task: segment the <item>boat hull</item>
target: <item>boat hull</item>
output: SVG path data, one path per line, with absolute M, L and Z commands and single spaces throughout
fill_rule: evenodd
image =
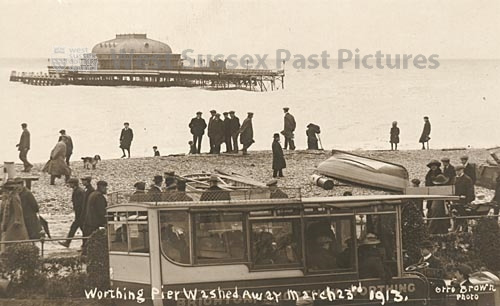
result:
M 321 174 L 339 180 L 361 185 L 392 191 L 403 192 L 409 185 L 407 170 L 403 166 L 384 161 L 360 156 L 342 151 L 333 150 L 333 156 L 319 164 L 317 170 Z

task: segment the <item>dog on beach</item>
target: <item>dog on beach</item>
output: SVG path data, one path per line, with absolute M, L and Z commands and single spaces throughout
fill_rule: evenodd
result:
M 101 161 L 101 157 L 98 155 L 93 156 L 95 157 L 84 157 L 80 158 L 83 160 L 85 170 L 86 169 L 90 169 L 90 165 L 91 166 L 94 171 L 98 162 Z

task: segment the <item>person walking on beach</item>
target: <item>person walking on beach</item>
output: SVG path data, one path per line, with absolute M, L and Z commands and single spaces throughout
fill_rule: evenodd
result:
M 201 148 L 202 138 L 207 127 L 205 120 L 201 117 L 203 112 L 199 111 L 196 113 L 196 117 L 191 119 L 191 121 L 189 125 L 190 131 L 193 136 L 193 142 L 196 148 L 197 153 L 199 154 L 201 152 Z
M 23 162 L 24 168 L 23 172 L 29 172 L 33 167 L 33 165 L 28 161 L 27 156 L 28 152 L 30 149 L 30 133 L 27 128 L 27 124 L 22 122 L 21 126 L 23 131 L 21 135 L 19 143 L 15 146 L 18 148 L 19 152 L 19 159 Z
M 215 145 L 214 139 L 213 122 L 216 118 L 216 116 L 217 112 L 215 110 L 211 110 L 210 112 L 211 116 L 209 120 L 207 131 L 207 134 L 209 138 L 209 142 L 210 148 L 209 154 L 213 154 L 214 153 Z
M 71 170 L 66 163 L 66 144 L 62 138 L 55 146 L 51 152 L 50 159 L 46 164 L 42 170 L 43 172 L 47 172 L 50 176 L 50 185 L 55 185 L 55 179 L 60 178 L 63 174 L 67 181 L 71 174 Z
M 63 242 L 59 242 L 59 244 L 65 247 L 69 247 L 71 243 L 71 238 L 74 237 L 77 230 L 80 229 L 83 235 L 84 231 L 83 230 L 82 214 L 84 205 L 85 195 L 85 191 L 79 186 L 79 182 L 77 178 L 70 178 L 68 181 L 68 186 L 73 190 L 71 199 L 73 208 L 74 216 L 74 220 L 70 226 L 70 230 L 67 236 L 67 240 Z
M 69 167 L 70 165 L 70 158 L 73 152 L 73 145 L 72 138 L 68 135 L 67 135 L 65 130 L 63 129 L 58 132 L 62 135 L 60 135 L 59 140 L 63 140 L 65 142 L 66 146 L 66 162 Z
M 318 145 L 318 141 L 317 134 L 320 134 L 320 127 L 317 125 L 312 123 L 308 123 L 306 133 L 308 145 L 308 150 L 317 150 L 319 149 Z
M 253 112 L 248 112 L 248 116 L 247 117 L 243 122 L 241 126 L 239 131 L 240 135 L 240 142 L 243 146 L 242 151 L 243 151 L 243 155 L 247 155 L 248 153 L 247 151 L 250 146 L 255 142 L 253 138 L 253 126 L 252 124 Z
M 238 143 L 238 132 L 240 128 L 240 123 L 239 118 L 235 115 L 235 111 L 231 111 L 229 112 L 230 120 L 230 130 L 232 142 L 232 152 L 234 153 L 238 153 L 239 148 Z
M 397 146 L 399 142 L 399 138 L 400 130 L 397 126 L 397 121 L 393 121 L 392 126 L 390 132 L 390 136 L 391 150 L 397 150 Z
M 92 178 L 91 176 L 87 176 L 82 178 L 81 179 L 82 184 L 85 188 L 85 192 L 83 202 L 82 212 L 81 219 L 82 228 L 83 236 L 86 237 L 90 236 L 91 233 L 87 232 L 87 230 L 84 225 L 84 220 L 86 216 L 88 200 L 90 196 L 95 190 L 95 189 L 92 185 Z M 82 244 L 82 250 L 83 248 L 86 243 L 85 239 Z
M 130 149 L 133 138 L 133 130 L 129 127 L 129 123 L 125 121 L 124 126 L 124 127 L 121 132 L 120 139 L 120 148 L 122 149 L 123 155 L 120 157 L 125 159 L 126 155 L 126 151 L 128 154 L 128 158 L 130 158 Z
M 284 156 L 283 150 L 280 143 L 280 137 L 279 133 L 275 133 L 273 137 L 272 149 L 273 157 L 272 170 L 273 168 L 273 178 L 276 178 L 279 174 L 279 177 L 283 177 L 283 169 L 286 168 L 286 162 Z
M 225 154 L 226 153 L 230 153 L 233 151 L 232 148 L 231 126 L 232 123 L 231 120 L 228 115 L 230 114 L 227 112 L 223 112 L 224 119 L 223 124 L 224 122 L 224 140 L 226 148 Z
M 447 184 L 445 185 L 453 185 L 455 184 L 456 174 L 455 168 L 454 166 L 450 164 L 450 159 L 447 157 L 445 157 L 441 159 L 441 161 L 443 165 L 443 173 L 449 180 Z
M 294 132 L 296 128 L 296 123 L 294 117 L 294 116 L 289 113 L 289 107 L 284 107 L 283 110 L 285 114 L 284 117 L 284 130 L 281 132 L 283 136 L 284 134 L 285 139 L 284 148 L 286 151 L 289 147 L 290 150 L 295 150 L 294 137 Z
M 426 150 L 425 145 L 427 142 L 427 149 L 429 149 L 429 144 L 431 129 L 431 125 L 429 119 L 429 117 L 425 116 L 424 119 L 424 127 L 420 138 L 419 141 L 422 145 L 422 150 Z
M 106 213 L 107 201 L 105 196 L 107 193 L 107 189 L 108 183 L 105 181 L 97 181 L 97 190 L 92 193 L 88 198 L 86 214 L 84 221 L 84 227 L 86 228 L 86 232 L 90 235 L 96 230 L 100 227 L 106 227 Z

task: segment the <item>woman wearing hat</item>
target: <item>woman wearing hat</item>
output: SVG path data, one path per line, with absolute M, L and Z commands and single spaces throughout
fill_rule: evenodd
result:
M 429 234 L 447 234 L 449 228 L 451 224 L 449 219 L 440 219 L 443 218 L 447 218 L 448 214 L 444 200 L 433 200 L 427 213 L 427 217 L 431 219 L 429 223 Z M 444 174 L 439 174 L 434 178 L 433 183 L 435 186 L 446 185 L 450 179 L 443 175 Z
M 397 121 L 392 122 L 392 126 L 390 132 L 390 136 L 391 150 L 397 150 L 397 146 L 399 142 L 399 138 L 400 130 L 397 126 Z
M 273 171 L 273 177 L 276 178 L 279 174 L 279 177 L 283 177 L 283 173 L 282 170 L 287 167 L 286 166 L 286 162 L 284 156 L 283 150 L 280 143 L 280 135 L 276 132 L 273 137 L 272 149 L 273 155 L 273 161 L 272 165 Z
M 380 252 L 378 248 L 381 242 L 376 236 L 376 234 L 368 233 L 364 239 L 360 242 L 359 253 L 359 279 L 374 278 L 387 279 L 390 274 L 386 272 L 383 264 L 383 260 Z
M 426 165 L 429 169 L 425 177 L 425 186 L 433 186 L 435 185 L 433 181 L 435 177 L 441 174 L 442 174 L 442 172 L 441 167 L 440 169 L 441 163 L 437 160 L 432 160 Z M 428 213 L 432 205 L 432 201 L 428 200 L 426 206 Z

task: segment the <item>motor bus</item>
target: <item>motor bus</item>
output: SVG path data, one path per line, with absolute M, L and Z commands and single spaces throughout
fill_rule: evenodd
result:
M 405 272 L 403 265 L 401 218 L 403 204 L 409 201 L 434 200 L 457 200 L 455 196 L 429 195 L 380 195 L 302 198 L 299 193 L 286 190 L 288 198 L 271 198 L 269 192 L 253 192 L 242 195 L 242 191 L 225 200 L 200 201 L 200 194 L 188 191 L 181 197 L 165 198 L 135 197 L 132 202 L 123 194 L 113 196 L 107 211 L 111 291 L 120 304 L 167 305 L 183 306 L 194 305 L 381 305 L 389 304 L 425 305 L 430 302 L 430 283 L 423 274 Z M 370 255 L 366 248 L 377 251 L 379 255 L 367 260 Z

